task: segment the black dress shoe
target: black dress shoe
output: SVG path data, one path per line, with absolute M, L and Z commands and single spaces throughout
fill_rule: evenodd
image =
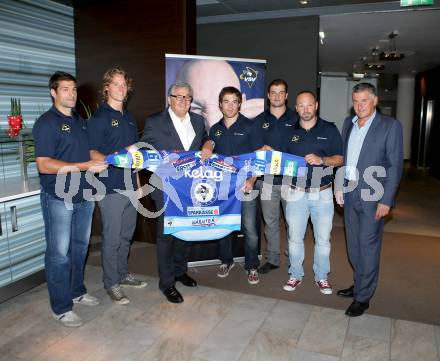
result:
M 267 262 L 264 264 L 258 269 L 259 273 L 264 274 L 266 274 L 275 269 L 277 269 L 280 267 L 269 262 Z
M 353 285 L 348 288 L 337 291 L 337 295 L 341 297 L 352 298 L 354 295 L 354 287 Z
M 197 286 L 197 282 L 192 278 L 185 273 L 186 274 L 180 275 L 182 276 L 175 277 L 175 280 L 180 282 L 184 285 L 188 287 L 195 287 Z
M 184 300 L 182 296 L 178 290 L 173 286 L 170 287 L 163 291 L 163 293 L 166 297 L 169 302 L 174 303 L 182 303 Z
M 369 303 L 364 303 L 356 301 L 353 301 L 352 303 L 346 311 L 345 314 L 350 317 L 354 317 L 361 316 L 369 307 Z

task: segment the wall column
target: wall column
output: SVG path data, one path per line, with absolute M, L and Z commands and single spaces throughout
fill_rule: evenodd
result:
M 404 159 L 410 159 L 411 155 L 411 135 L 413 123 L 414 113 L 415 80 L 415 77 L 411 75 L 399 75 L 398 81 L 397 92 L 397 102 L 396 117 L 401 121 L 403 129 L 403 141 Z

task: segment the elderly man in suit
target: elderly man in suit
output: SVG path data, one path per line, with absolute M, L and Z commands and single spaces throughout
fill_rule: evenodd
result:
M 176 82 L 168 90 L 168 108 L 162 112 L 151 115 L 145 121 L 143 136 L 141 140 L 158 150 L 179 151 L 189 151 L 202 150 L 202 158 L 209 158 L 213 149 L 213 142 L 209 140 L 205 128 L 205 122 L 203 117 L 189 111 L 193 96 L 193 90 L 189 84 Z M 187 274 L 187 263 L 191 249 L 191 243 L 180 240 L 170 235 L 163 234 L 163 226 L 164 218 L 162 212 L 157 223 L 157 254 L 159 277 L 159 287 L 170 303 L 183 303 L 183 297 L 175 287 L 175 282 L 178 281 L 188 287 L 196 287 L 198 283 Z M 163 210 L 164 206 L 163 194 L 160 190 L 156 189 L 151 196 L 155 203 L 158 210 Z
M 353 301 L 345 312 L 347 316 L 354 317 L 362 315 L 369 306 L 369 302 L 377 286 L 378 280 L 380 256 L 384 225 L 384 217 L 388 215 L 390 209 L 394 204 L 394 200 L 401 177 L 403 165 L 403 147 L 402 128 L 400 122 L 393 118 L 380 114 L 376 108 L 378 101 L 375 87 L 368 83 L 360 83 L 353 87 L 352 95 L 353 105 L 356 116 L 345 120 L 342 133 L 344 144 L 344 193 L 340 190 L 336 192 L 336 200 L 339 205 L 344 207 L 344 217 L 346 232 L 348 253 L 350 261 L 354 270 L 354 286 L 336 292 L 340 297 L 353 297 Z

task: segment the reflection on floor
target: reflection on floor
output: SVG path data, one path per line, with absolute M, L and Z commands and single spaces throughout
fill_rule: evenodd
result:
M 135 290 L 127 289 L 126 293 L 132 302 L 126 306 L 113 305 L 102 288 L 100 267 L 87 266 L 86 283 L 90 293 L 100 298 L 102 303 L 96 307 L 75 306 L 75 311 L 87 322 L 79 329 L 64 328 L 50 317 L 46 284 L 0 305 L 0 360 L 14 361 L 31 360 L 52 361 L 175 360 L 212 361 L 257 360 L 315 360 L 359 360 L 440 361 L 440 327 L 436 326 L 369 315 L 351 319 L 345 317 L 343 311 L 205 287 L 181 289 L 186 301 L 182 305 L 169 304 L 156 288 L 157 280 L 151 277 L 145 278 L 151 284 L 145 289 Z

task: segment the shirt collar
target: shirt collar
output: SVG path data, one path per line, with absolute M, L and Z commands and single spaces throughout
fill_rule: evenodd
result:
M 233 127 L 239 126 L 244 120 L 245 122 L 246 117 L 244 116 L 239 112 L 238 114 L 238 118 L 237 119 L 232 125 L 229 129 L 231 129 Z M 224 116 L 221 120 L 221 124 L 226 128 L 226 126 L 224 120 Z
M 265 110 L 266 118 L 268 117 L 270 120 L 274 120 L 285 121 L 289 119 L 290 118 L 294 118 L 294 111 L 290 108 L 286 106 L 286 110 L 278 119 L 270 112 L 270 108 L 269 108 Z
M 111 112 L 115 112 L 119 114 L 123 114 L 125 113 L 125 109 L 124 107 L 122 112 L 113 108 L 106 102 L 102 102 L 100 106 L 105 109 Z
M 182 119 L 175 114 L 171 108 L 172 107 L 168 107 L 168 112 L 173 122 L 177 122 L 178 121 L 182 122 Z M 189 121 L 190 119 L 189 113 L 187 112 L 183 120 L 185 123 L 185 121 Z
M 364 127 L 362 128 L 368 127 L 369 127 L 369 126 L 375 117 L 377 112 L 376 109 L 374 112 L 364 125 Z M 356 125 L 358 120 L 358 117 L 359 116 L 355 115 L 352 120 L 352 122 L 355 126 Z
M 297 129 L 303 129 L 305 131 L 310 131 L 317 128 L 321 125 L 322 122 L 320 117 L 317 117 L 317 120 L 314 126 L 311 128 L 307 130 L 302 127 L 301 128 L 300 119 L 296 122 L 295 121 L 294 127 Z
M 52 111 L 59 116 L 63 118 L 69 118 L 78 119 L 79 116 L 78 115 L 75 109 L 72 109 L 72 113 L 71 116 L 66 115 L 61 112 L 53 105 L 50 110 Z

